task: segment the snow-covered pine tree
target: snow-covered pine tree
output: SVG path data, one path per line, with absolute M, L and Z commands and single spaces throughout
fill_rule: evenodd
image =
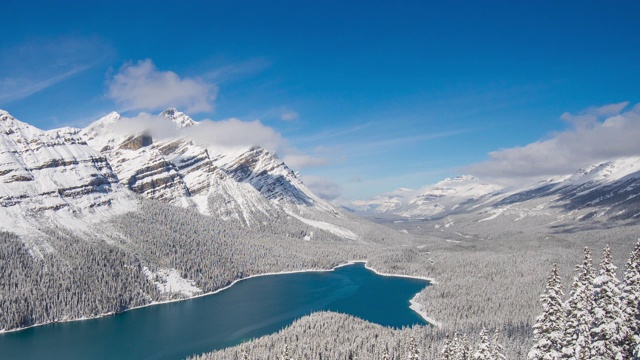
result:
M 545 291 L 539 299 L 542 304 L 543 310 L 542 314 L 537 317 L 536 323 L 533 327 L 534 333 L 534 344 L 528 354 L 528 359 L 534 360 L 541 359 L 561 359 L 564 342 L 564 325 L 565 327 L 564 310 L 562 300 L 563 295 L 561 283 L 556 264 L 553 265 Z
M 451 342 L 448 335 L 446 335 L 443 345 L 443 349 L 441 351 L 441 359 L 446 360 L 454 360 L 454 356 Z
M 288 344 L 285 344 L 281 358 L 281 360 L 293 360 L 292 356 L 291 358 L 289 347 Z
M 248 353 L 245 351 L 243 351 L 242 356 L 242 360 L 249 360 Z
M 476 351 L 473 356 L 473 359 L 478 360 L 492 360 L 491 347 L 489 338 L 488 331 L 483 327 L 480 334 L 480 343 L 479 343 Z
M 456 331 L 454 334 L 450 344 L 450 350 L 452 355 L 452 359 L 455 360 L 459 360 L 461 356 L 461 352 L 462 346 L 458 335 Z
M 491 344 L 491 359 L 496 360 L 506 360 L 506 356 L 504 354 L 504 348 L 500 342 L 500 332 L 498 328 L 496 328 L 494 332 L 494 335 Z
M 620 283 L 616 276 L 616 267 L 612 264 L 610 247 L 606 246 L 604 250 L 598 276 L 595 278 L 594 287 L 594 309 L 593 314 L 594 322 L 591 330 L 592 346 L 591 358 L 595 360 L 622 360 L 624 357 L 622 344 L 627 333 L 627 329 L 625 325 L 625 315 L 623 311 L 621 298 Z
M 591 358 L 591 335 L 590 333 L 593 320 L 592 314 L 594 305 L 594 290 L 593 286 L 595 275 L 592 263 L 591 251 L 585 246 L 584 253 L 584 259 L 581 265 L 576 266 L 576 270 L 577 274 L 574 279 L 571 289 L 569 298 L 565 304 L 565 315 L 566 313 L 564 348 L 563 352 L 566 359 L 587 360 Z
M 622 292 L 623 307 L 624 309 L 628 331 L 623 346 L 626 357 L 630 359 L 634 357 L 635 348 L 640 345 L 638 335 L 640 335 L 640 239 L 631 254 L 625 268 L 624 280 Z
M 418 360 L 420 359 L 419 350 L 414 336 L 412 336 L 409 344 L 408 355 L 408 359 L 411 360 Z
M 382 358 L 380 359 L 385 360 L 390 360 L 390 357 L 388 349 L 385 347 L 383 350 L 382 354 Z
M 459 354 L 458 359 L 461 360 L 468 360 L 472 359 L 472 351 L 470 343 L 468 338 L 466 334 L 463 334 L 462 344 L 459 349 Z

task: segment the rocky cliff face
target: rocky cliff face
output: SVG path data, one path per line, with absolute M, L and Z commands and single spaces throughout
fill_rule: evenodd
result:
M 312 194 L 294 173 L 277 156 L 258 146 L 253 146 L 234 156 L 222 153 L 211 153 L 209 149 L 184 137 L 180 129 L 198 126 L 197 122 L 175 109 L 169 109 L 160 113 L 161 117 L 174 123 L 176 130 L 176 137 L 154 141 L 149 134 L 131 134 L 125 137 L 113 131 L 120 119 L 116 114 L 111 114 L 82 130 L 82 136 L 92 147 L 102 149 L 102 153 L 111 163 L 120 183 L 134 192 L 149 198 L 161 200 L 183 206 L 195 206 L 203 213 L 248 220 L 249 214 L 256 211 L 267 214 L 275 207 L 295 212 L 300 207 L 306 208 L 315 207 L 323 211 L 334 211 L 332 207 Z M 213 202 L 210 196 L 219 200 Z

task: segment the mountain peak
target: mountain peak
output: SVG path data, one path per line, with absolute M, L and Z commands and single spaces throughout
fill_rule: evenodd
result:
M 179 111 L 175 108 L 172 107 L 167 109 L 160 113 L 160 115 L 171 120 L 175 123 L 177 127 L 181 128 L 194 126 L 196 123 L 194 120 L 184 113 Z
M 458 183 L 470 181 L 475 181 L 479 180 L 475 177 L 470 175 L 460 175 L 453 178 L 447 178 L 439 183 L 439 184 L 452 183 Z
M 11 120 L 16 121 L 16 120 L 8 111 L 0 109 L 0 121 L 9 121 Z
M 42 133 L 42 131 L 32 126 L 13 117 L 10 113 L 5 110 L 0 110 L 0 126 L 5 134 L 12 134 L 16 132 L 20 132 L 26 134 L 31 134 L 27 136 L 33 136 Z
M 94 125 L 104 126 L 108 126 L 114 124 L 120 120 L 122 116 L 118 113 L 114 111 L 111 112 L 105 116 L 97 120 L 97 121 L 90 125 L 90 127 Z

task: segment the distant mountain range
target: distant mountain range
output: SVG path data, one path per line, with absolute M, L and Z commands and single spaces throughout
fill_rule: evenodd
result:
M 508 217 L 518 220 L 530 215 L 545 215 L 549 223 L 560 220 L 571 220 L 584 221 L 590 219 L 607 222 L 632 220 L 640 218 L 640 156 L 613 159 L 582 168 L 573 173 L 522 186 L 506 186 L 493 183 L 471 176 L 461 176 L 451 179 L 447 179 L 419 190 L 401 189 L 367 200 L 354 201 L 350 207 L 358 213 L 366 215 L 393 217 L 418 220 L 435 220 L 462 215 L 470 216 L 477 221 L 486 221 L 501 217 Z

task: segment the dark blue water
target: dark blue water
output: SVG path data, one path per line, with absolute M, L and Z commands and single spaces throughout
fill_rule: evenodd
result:
M 275 332 L 289 325 L 296 319 L 315 311 L 328 310 L 350 314 L 386 326 L 398 327 L 425 323 L 423 319 L 409 308 L 409 300 L 429 283 L 423 280 L 380 276 L 368 270 L 361 263 L 338 268 L 329 272 L 311 272 L 257 277 L 240 282 L 220 293 L 195 299 L 147 307 L 99 319 L 46 325 L 0 335 L 0 359 L 179 359 L 191 355 L 235 345 L 246 340 Z

